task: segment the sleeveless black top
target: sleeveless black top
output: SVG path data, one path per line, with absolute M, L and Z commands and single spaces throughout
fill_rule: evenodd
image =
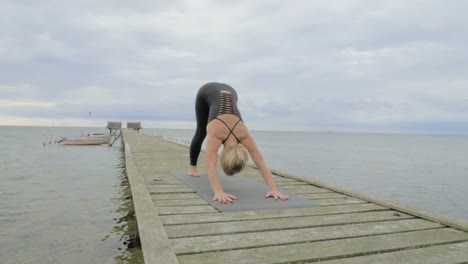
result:
M 226 84 L 220 83 L 212 82 L 208 83 L 201 87 L 197 95 L 198 99 L 202 99 L 207 103 L 209 108 L 208 123 L 215 119 L 219 120 L 224 123 L 230 132 L 226 139 L 222 140 L 223 145 L 227 139 L 232 135 L 239 141 L 238 137 L 232 132 L 237 125 L 242 119 L 240 112 L 237 106 L 238 97 L 236 91 L 230 86 Z M 237 116 L 239 119 L 233 127 L 231 128 L 227 125 L 225 121 L 217 117 L 224 114 L 229 114 Z

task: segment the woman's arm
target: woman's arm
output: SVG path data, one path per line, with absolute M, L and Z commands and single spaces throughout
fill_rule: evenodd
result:
M 289 198 L 288 196 L 283 194 L 277 190 L 274 181 L 272 177 L 271 172 L 263 158 L 263 157 L 260 151 L 252 137 L 249 134 L 248 137 L 241 142 L 247 149 L 253 161 L 260 171 L 269 189 L 269 191 L 265 197 L 274 197 L 275 199 L 288 200 Z
M 208 178 L 214 194 L 213 201 L 218 201 L 222 203 L 233 202 L 233 200 L 237 200 L 237 197 L 228 193 L 225 193 L 219 180 L 219 176 L 218 175 L 216 166 L 218 154 L 216 153 L 221 145 L 221 141 L 213 136 L 208 135 L 206 150 L 206 167 Z

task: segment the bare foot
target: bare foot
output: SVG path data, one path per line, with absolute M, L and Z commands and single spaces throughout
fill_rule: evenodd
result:
M 196 166 L 194 166 L 190 165 L 188 171 L 188 175 L 190 176 L 199 177 L 200 175 Z

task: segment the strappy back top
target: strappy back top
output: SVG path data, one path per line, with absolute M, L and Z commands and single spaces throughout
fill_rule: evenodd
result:
M 240 142 L 240 141 L 233 131 L 239 122 L 243 120 L 239 119 L 232 128 L 229 127 L 227 123 L 223 120 L 217 117 L 215 119 L 219 120 L 220 121 L 229 129 L 229 133 L 227 137 L 222 141 L 222 143 L 223 145 L 232 134 L 236 139 L 239 144 Z
M 220 106 L 219 107 L 218 116 L 224 114 L 231 114 L 236 116 L 240 118 L 239 110 L 238 110 L 236 101 L 234 97 L 231 93 L 232 92 L 222 90 L 219 93 Z
M 202 86 L 197 95 L 197 100 L 205 105 L 208 109 L 208 118 L 207 123 L 211 122 L 212 120 L 221 115 L 226 114 L 230 114 L 236 116 L 242 120 L 240 112 L 237 106 L 238 97 L 236 92 L 233 88 L 226 84 L 220 83 L 212 82 L 206 84 Z M 202 107 L 199 109 L 203 109 Z

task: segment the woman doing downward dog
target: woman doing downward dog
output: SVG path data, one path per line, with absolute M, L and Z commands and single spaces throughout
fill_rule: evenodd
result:
M 197 167 L 197 162 L 203 141 L 207 136 L 206 155 L 206 168 L 210 184 L 212 188 L 214 195 L 212 200 L 223 203 L 232 202 L 238 198 L 231 194 L 225 192 L 220 183 L 216 167 L 218 154 L 218 150 L 223 144 L 223 150 L 221 154 L 221 166 L 223 170 L 227 175 L 231 176 L 241 171 L 247 163 L 249 155 L 260 171 L 269 189 L 265 197 L 272 197 L 278 200 L 288 200 L 288 196 L 278 191 L 272 178 L 271 173 L 262 156 L 259 149 L 242 120 L 241 115 L 237 107 L 238 96 L 235 90 L 227 84 L 211 82 L 202 86 L 197 93 L 195 105 L 197 126 L 196 131 L 190 146 L 190 164 L 188 172 L 190 176 L 200 176 Z

